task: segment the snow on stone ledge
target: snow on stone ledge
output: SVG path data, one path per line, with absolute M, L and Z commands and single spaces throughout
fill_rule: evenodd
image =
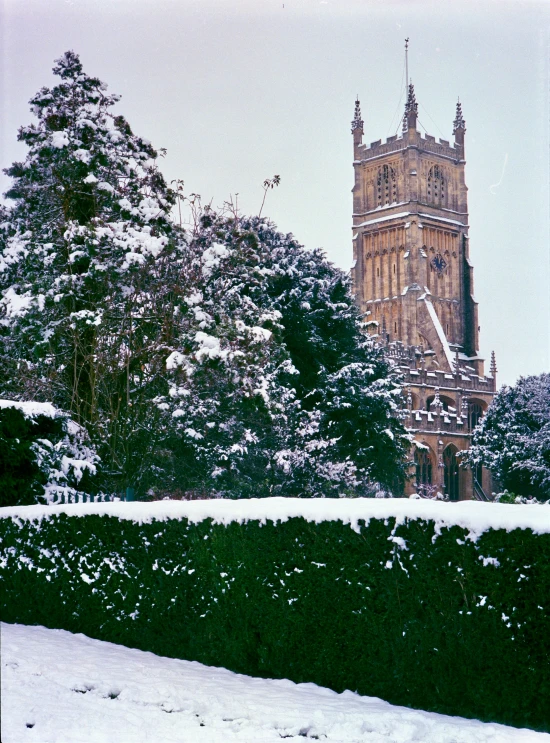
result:
M 55 418 L 58 412 L 54 406 L 50 403 L 43 403 L 31 401 L 25 402 L 2 399 L 0 401 L 0 409 L 7 408 L 15 408 L 23 412 L 24 416 L 27 418 L 33 418 L 37 416 L 44 416 L 50 418 Z
M 530 530 L 537 534 L 550 533 L 550 507 L 536 504 L 499 504 L 470 501 L 448 503 L 426 500 L 357 498 L 353 499 L 308 499 L 275 497 L 263 499 L 180 501 L 87 503 L 46 506 L 20 506 L 0 508 L 0 517 L 27 520 L 39 520 L 63 513 L 69 516 L 98 515 L 110 516 L 139 523 L 187 518 L 190 522 L 197 523 L 209 518 L 215 523 L 227 524 L 231 522 L 266 521 L 281 522 L 293 517 L 302 517 L 308 521 L 318 523 L 323 521 L 340 520 L 358 532 L 358 520 L 395 518 L 398 524 L 410 520 L 435 521 L 437 534 L 443 527 L 457 525 L 469 530 L 469 539 L 474 540 L 487 529 L 501 529 L 511 531 L 517 528 Z

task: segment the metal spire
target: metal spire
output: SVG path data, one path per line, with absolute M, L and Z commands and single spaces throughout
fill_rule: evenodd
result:
M 408 67 L 408 49 L 409 39 L 408 36 L 405 40 L 405 58 L 406 74 L 405 78 L 406 84 L 407 84 L 409 80 Z

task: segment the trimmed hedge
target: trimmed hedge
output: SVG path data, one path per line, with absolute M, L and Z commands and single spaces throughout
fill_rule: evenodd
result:
M 69 516 L 60 512 L 40 521 L 2 517 L 2 616 L 5 621 L 59 628 L 173 657 L 195 660 L 246 674 L 313 682 L 340 691 L 349 689 L 397 704 L 537 729 L 550 727 L 550 614 L 548 607 L 550 568 L 550 534 L 536 534 L 526 529 L 484 531 L 474 542 L 462 526 L 438 527 L 430 520 L 408 520 L 396 526 L 395 517 L 360 522 L 358 531 L 340 521 L 311 522 L 295 517 L 281 523 L 251 521 L 220 524 L 208 519 L 196 523 L 175 519 L 140 524 L 106 515 Z

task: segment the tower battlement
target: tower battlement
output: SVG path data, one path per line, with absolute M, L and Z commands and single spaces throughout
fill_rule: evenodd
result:
M 434 153 L 453 160 L 461 160 L 463 157 L 463 150 L 461 146 L 451 145 L 449 141 L 441 138 L 437 140 L 434 136 L 427 134 L 423 135 L 419 132 L 415 132 L 415 137 L 394 135 L 386 138 L 385 142 L 378 140 L 369 144 L 359 144 L 356 149 L 355 158 L 356 162 L 366 162 L 372 159 L 404 150 L 409 147 L 413 147 L 428 152 Z
M 408 425 L 418 445 L 414 450 L 415 481 L 407 483 L 407 492 L 445 491 L 451 499 L 484 497 L 483 483 L 489 493 L 491 484 L 489 472 L 459 470 L 456 454 L 468 447 L 472 432 L 496 390 L 496 363 L 491 364 L 492 376 L 484 375 L 484 363 L 478 352 L 478 310 L 474 297 L 473 268 L 469 259 L 468 206 L 464 152 L 466 126 L 459 101 L 453 125 L 454 144 L 417 131 L 417 103 L 412 83 L 409 88 L 401 134 L 363 144 L 364 124 L 357 99 L 352 129 L 354 146 L 353 229 L 354 266 L 352 273 L 355 295 L 368 330 L 383 346 L 401 369 L 407 390 Z

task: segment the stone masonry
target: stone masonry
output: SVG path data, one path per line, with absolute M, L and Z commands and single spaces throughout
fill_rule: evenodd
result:
M 489 497 L 492 489 L 490 474 L 480 468 L 473 472 L 460 467 L 456 454 L 469 446 L 472 431 L 496 391 L 496 364 L 492 355 L 491 374 L 485 377 L 483 360 L 479 355 L 478 309 L 473 294 L 473 268 L 469 259 L 467 188 L 465 181 L 465 126 L 460 101 L 457 105 L 453 131 L 454 143 L 417 132 L 417 105 L 413 84 L 409 85 L 401 135 L 363 145 L 363 123 L 358 99 L 352 124 L 354 146 L 353 231 L 354 266 L 352 272 L 355 296 L 370 333 L 376 336 L 404 373 L 408 411 L 407 427 L 413 432 L 415 441 L 411 456 L 411 479 L 406 483 L 405 492 L 426 495 L 442 492 L 453 500 Z

